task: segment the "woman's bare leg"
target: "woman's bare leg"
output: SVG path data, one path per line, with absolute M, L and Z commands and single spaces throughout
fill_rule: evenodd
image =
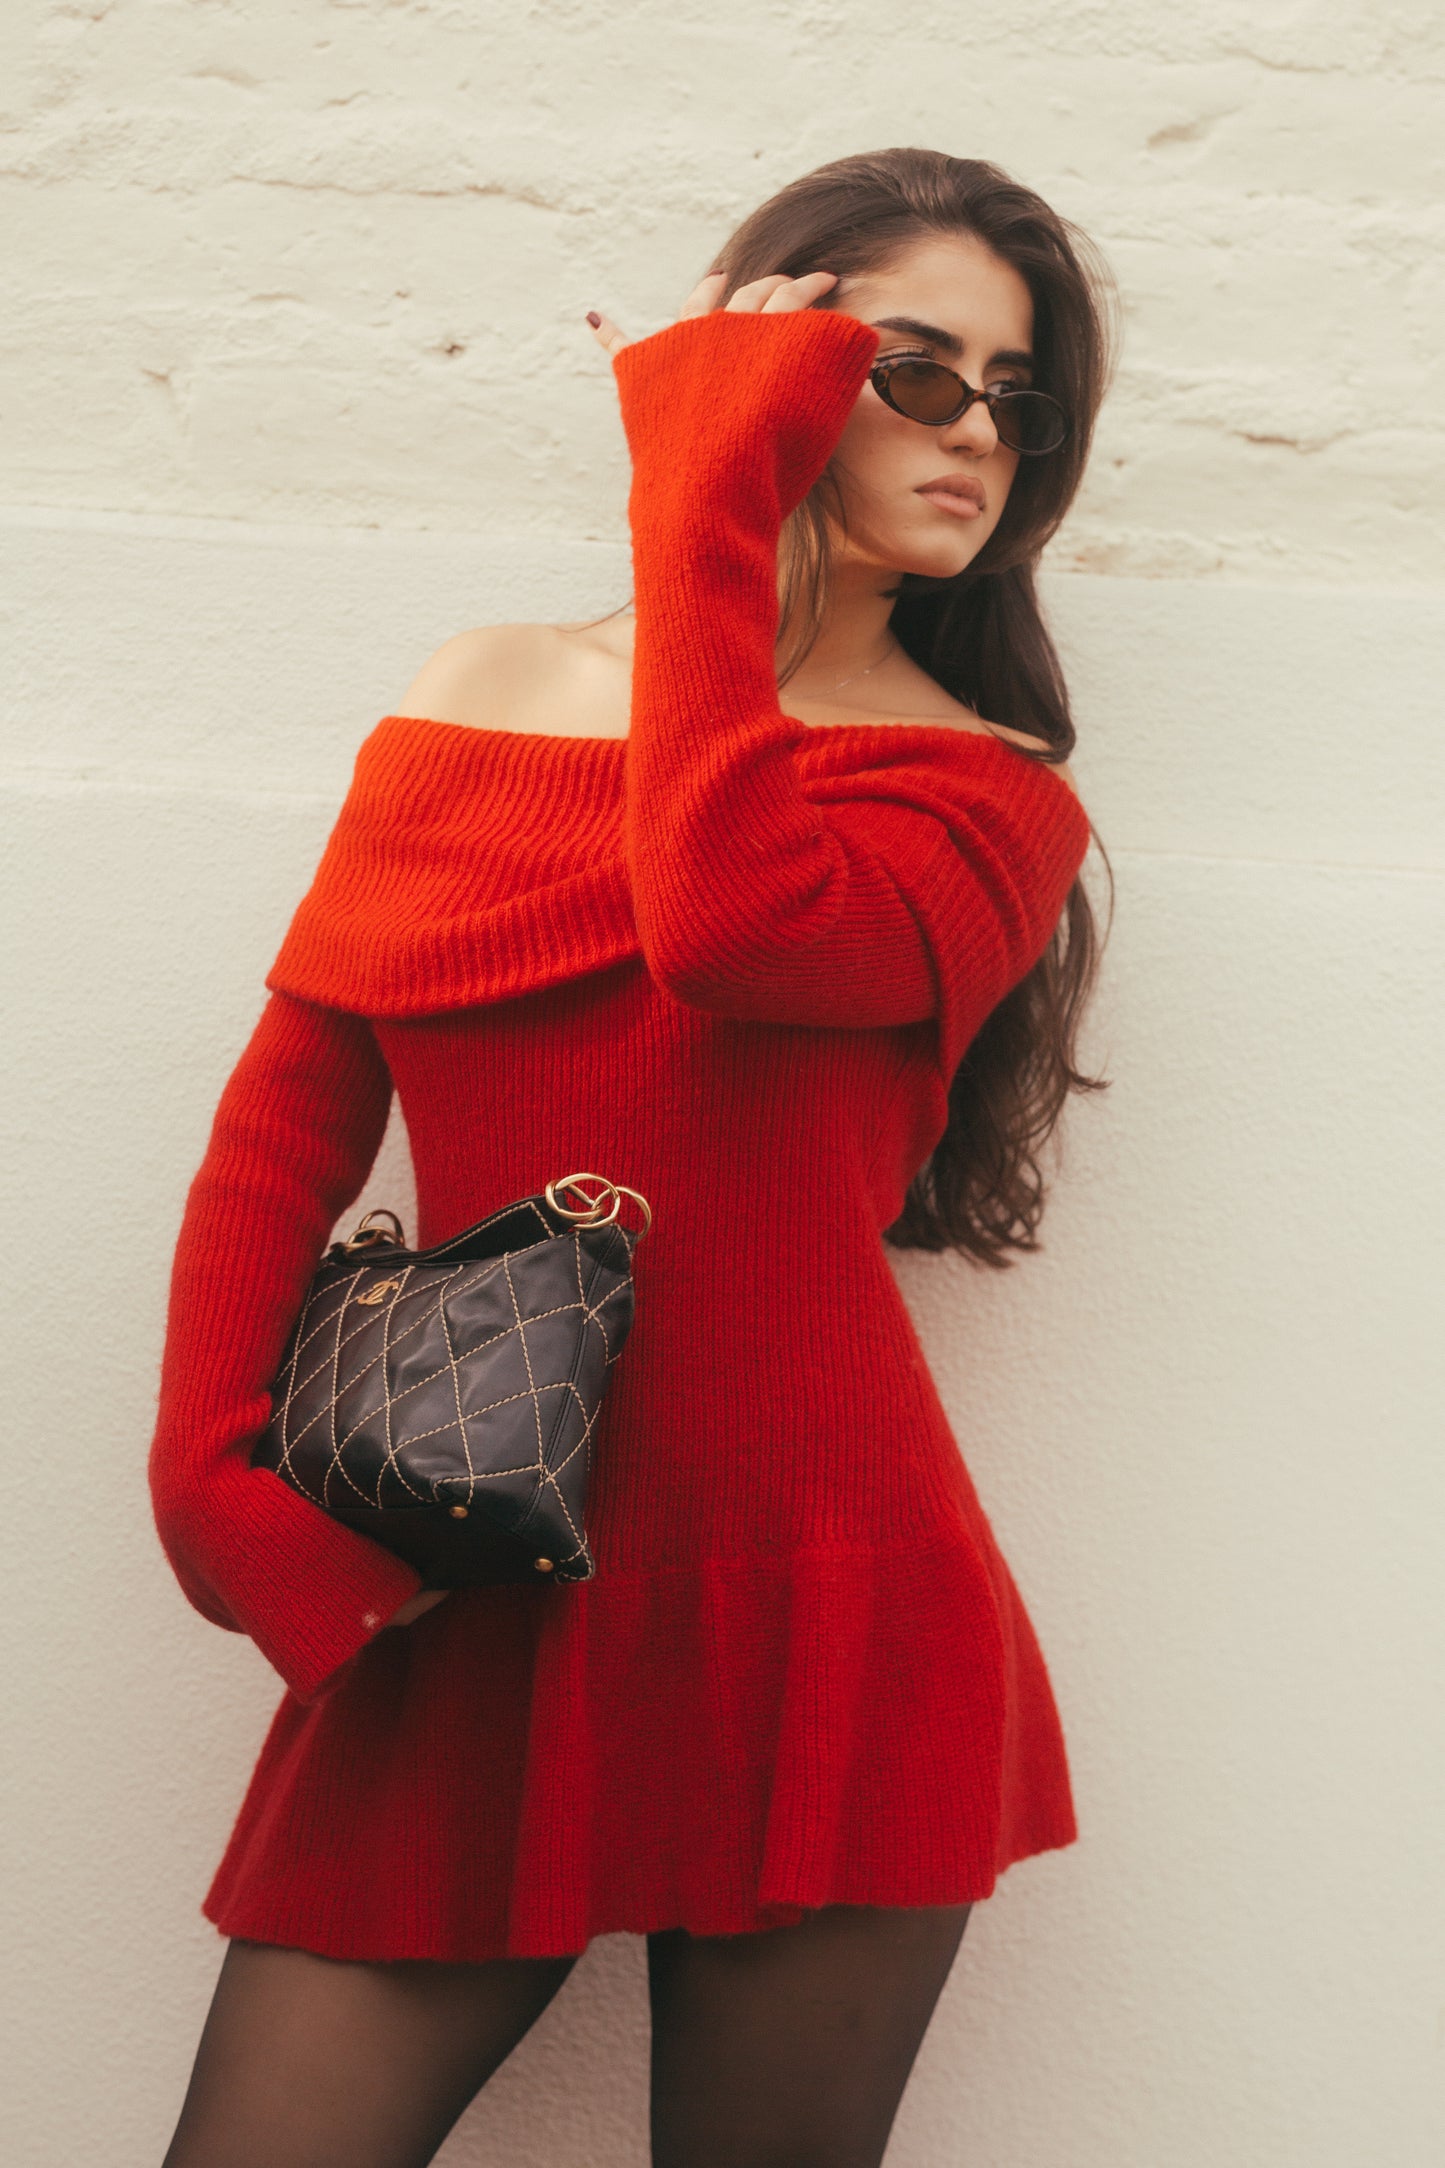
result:
M 648 1936 L 648 1975 L 652 2010 L 651 2117 L 654 2168 L 878 2168 L 914 2060 L 957 1950 L 971 1907 L 881 1908 L 830 1905 L 809 1914 L 797 1925 L 724 1937 L 695 1937 L 675 1928 Z
M 232 1940 L 227 1949 L 177 2128 L 162 2168 L 425 2168 L 463 2110 L 556 1994 L 577 1958 L 507 1958 L 473 1965 L 414 1960 L 384 1964 L 333 1960 L 287 1948 Z

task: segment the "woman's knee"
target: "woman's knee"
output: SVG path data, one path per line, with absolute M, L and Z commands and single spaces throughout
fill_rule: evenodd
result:
M 673 1931 L 649 1939 L 649 1980 L 653 2017 L 651 2104 L 654 2168 L 811 2168 L 874 2168 L 883 2158 L 896 2110 L 972 1908 L 966 1905 L 922 1908 L 822 1907 L 794 1926 L 732 1936 L 695 1938 Z
M 290 2168 L 423 2168 L 467 2104 L 551 2002 L 576 1961 L 575 1957 L 499 1959 L 477 1964 L 409 1960 L 382 1962 L 335 1959 L 300 1950 L 235 1940 L 226 1951 L 166 2168 Z

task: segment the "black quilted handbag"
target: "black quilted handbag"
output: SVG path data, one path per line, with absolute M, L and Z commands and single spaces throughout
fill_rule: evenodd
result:
M 651 1225 L 651 1209 L 637 1192 L 586 1173 L 559 1178 L 428 1251 L 408 1250 L 400 1222 L 390 1211 L 369 1212 L 348 1240 L 332 1244 L 316 1270 L 271 1390 L 273 1414 L 251 1457 L 339 1520 L 380 1542 L 415 1567 L 429 1589 L 537 1579 L 584 1581 L 596 1572 L 583 1520 L 595 1424 L 612 1369 L 634 1321 L 633 1250 Z M 643 1226 L 629 1230 L 617 1219 L 624 1194 L 642 1207 Z M 562 1204 L 563 1191 L 585 1200 L 579 1208 Z

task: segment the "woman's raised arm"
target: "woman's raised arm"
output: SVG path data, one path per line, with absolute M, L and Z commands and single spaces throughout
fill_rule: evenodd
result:
M 843 1026 L 898 1025 L 942 1015 L 945 1059 L 955 1060 L 980 1022 L 1043 951 L 1088 843 L 1088 820 L 1067 782 L 988 734 L 900 723 L 863 726 L 852 778 L 831 761 L 804 773 L 798 759 L 813 733 L 781 710 L 776 682 L 777 550 L 781 521 L 819 476 L 864 382 L 879 340 L 871 327 L 840 313 L 778 308 L 696 312 L 648 339 L 618 346 L 613 359 L 634 466 L 631 501 L 637 622 L 626 790 L 626 846 L 639 934 L 652 974 L 680 999 L 733 1017 Z

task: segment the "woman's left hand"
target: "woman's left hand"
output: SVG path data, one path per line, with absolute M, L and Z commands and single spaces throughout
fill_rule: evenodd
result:
M 443 1602 L 450 1592 L 446 1589 L 432 1590 L 423 1589 L 403 1603 L 386 1622 L 388 1627 L 399 1627 L 409 1625 L 426 1612 Z
M 726 311 L 742 313 L 781 313 L 807 309 L 837 283 L 837 274 L 820 270 L 794 279 L 778 274 L 763 277 L 739 288 L 725 304 Z M 677 320 L 706 315 L 718 309 L 727 274 L 715 271 L 701 279 L 684 301 Z M 587 320 L 599 344 L 612 359 L 630 342 L 612 321 L 597 311 L 588 312 Z

